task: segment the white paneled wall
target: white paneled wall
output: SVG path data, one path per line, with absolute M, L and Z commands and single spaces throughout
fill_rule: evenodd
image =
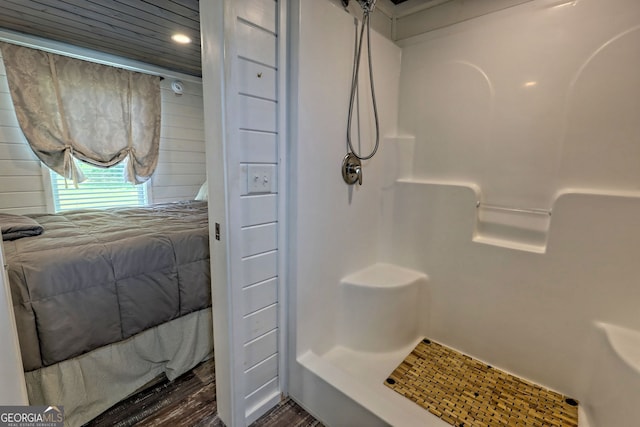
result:
M 279 383 L 278 324 L 279 309 L 278 286 L 278 197 L 277 193 L 278 139 L 278 124 L 277 57 L 278 35 L 277 2 L 273 0 L 242 0 L 235 2 L 237 17 L 236 27 L 237 57 L 233 66 L 236 70 L 238 105 L 236 141 L 239 150 L 240 198 L 241 223 L 239 252 L 242 258 L 240 264 L 242 289 L 240 303 L 243 316 L 242 325 L 237 329 L 243 333 L 244 387 L 246 422 L 250 423 L 278 401 L 281 387 Z M 261 164 L 272 172 L 271 193 L 250 194 L 248 187 L 248 169 L 251 164 Z
M 205 158 L 203 100 L 202 93 L 202 85 L 191 82 L 182 82 L 185 89 L 183 95 L 177 95 L 170 89 L 171 79 L 166 79 L 161 82 L 162 109 L 160 150 L 158 165 L 152 180 L 152 193 L 154 202 L 163 202 L 193 199 L 204 181 L 206 174 Z
M 163 202 L 193 199 L 206 176 L 202 87 L 201 83 L 183 82 L 186 91 L 181 95 L 174 94 L 170 89 L 171 79 L 166 79 L 161 82 L 162 110 L 162 121 L 160 147 L 158 166 L 151 182 L 151 194 L 154 202 Z M 0 212 L 19 214 L 47 211 L 47 202 L 43 182 L 43 174 L 40 162 L 29 147 L 19 127 L 9 92 L 5 71 L 0 52 Z
M 218 175 L 224 179 L 224 185 L 209 186 L 210 198 L 221 203 L 214 203 L 210 212 L 211 222 L 220 223 L 220 238 L 212 240 L 212 249 L 219 249 L 218 257 L 213 257 L 213 275 L 219 274 L 219 280 L 213 280 L 216 362 L 218 413 L 227 426 L 247 426 L 277 404 L 286 388 L 281 367 L 284 362 L 281 304 L 283 283 L 279 266 L 283 263 L 281 241 L 285 239 L 281 232 L 283 206 L 282 193 L 278 184 L 278 170 L 283 167 L 279 146 L 283 143 L 282 106 L 279 102 L 283 77 L 277 66 L 284 61 L 277 54 L 285 45 L 278 31 L 279 14 L 284 12 L 284 7 L 275 0 L 215 0 L 200 3 L 203 47 L 204 106 L 206 116 L 207 172 L 210 177 Z M 249 171 L 267 179 L 268 184 L 249 185 Z
M 28 146 L 26 140 L 19 127 L 9 92 L 6 74 L 0 51 L 0 212 L 21 214 L 21 213 L 46 211 L 46 204 L 41 171 L 40 162 Z

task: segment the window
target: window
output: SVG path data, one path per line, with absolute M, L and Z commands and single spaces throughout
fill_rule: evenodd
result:
M 133 172 L 128 178 L 134 183 L 145 182 L 151 177 L 157 165 L 161 124 L 161 102 L 160 77 L 124 70 L 120 68 L 103 65 L 16 45 L 0 42 L 3 60 L 12 99 L 20 127 L 33 151 L 45 165 L 64 176 L 69 176 L 74 151 L 81 153 L 83 158 L 95 165 L 109 167 L 113 162 L 128 158 Z
M 124 182 L 124 175 L 125 160 L 117 165 L 107 169 L 98 167 L 81 162 L 76 163 L 86 177 L 86 181 L 79 184 L 77 189 L 69 179 L 65 187 L 65 179 L 51 170 L 50 173 L 55 213 L 73 209 L 118 207 L 127 206 L 140 206 L 148 204 L 147 183 L 138 185 Z

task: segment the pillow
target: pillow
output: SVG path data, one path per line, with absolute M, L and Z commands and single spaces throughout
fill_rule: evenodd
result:
M 200 188 L 195 198 L 195 200 L 207 201 L 208 199 L 208 189 L 207 180 L 205 180 L 205 181 Z
M 27 237 L 39 235 L 43 233 L 43 227 L 34 220 L 25 216 L 0 213 L 0 227 L 2 234 L 2 240 L 4 241 L 15 240 L 23 237 Z

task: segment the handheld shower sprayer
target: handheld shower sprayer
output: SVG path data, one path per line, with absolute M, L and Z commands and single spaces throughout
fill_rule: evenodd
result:
M 358 0 L 358 2 L 362 8 L 366 13 L 370 13 L 373 12 L 374 7 L 377 0 Z M 342 4 L 345 8 L 349 6 L 350 0 L 342 0 Z
M 375 5 L 375 4 L 377 0 L 358 0 L 358 2 L 362 8 L 365 13 L 369 13 L 373 12 Z
M 342 170 L 344 179 L 347 184 L 352 185 L 357 182 L 362 186 L 362 168 L 361 161 L 371 159 L 376 153 L 378 149 L 380 136 L 379 122 L 374 84 L 372 59 L 371 48 L 370 25 L 370 16 L 375 6 L 376 0 L 357 0 L 363 10 L 363 15 L 359 38 L 358 35 L 358 26 L 356 20 L 356 30 L 354 60 L 347 125 L 347 155 L 343 160 Z M 376 134 L 375 145 L 371 152 L 367 155 L 356 152 L 352 143 L 351 134 L 352 121 L 358 87 L 361 56 L 363 48 L 363 42 L 366 35 L 367 41 L 367 53 L 370 88 L 371 92 L 372 107 L 375 120 L 375 130 Z M 343 4 L 346 8 L 349 2 L 348 0 L 343 0 Z

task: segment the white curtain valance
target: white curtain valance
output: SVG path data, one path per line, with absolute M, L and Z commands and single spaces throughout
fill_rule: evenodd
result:
M 82 181 L 79 170 L 74 165 L 74 157 L 96 166 L 109 167 L 127 159 L 127 181 L 137 184 L 149 179 L 157 164 L 159 147 L 161 107 L 159 77 L 129 71 L 6 43 L 0 43 L 12 98 L 19 123 L 31 147 L 40 160 L 57 173 L 76 182 Z

